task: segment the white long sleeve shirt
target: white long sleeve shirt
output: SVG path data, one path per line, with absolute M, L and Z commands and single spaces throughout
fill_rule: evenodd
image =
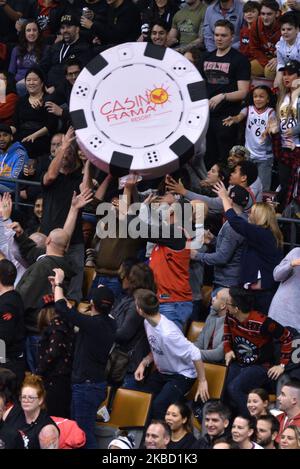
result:
M 152 326 L 146 319 L 144 322 L 149 344 L 152 352 L 155 364 L 160 373 L 167 374 L 179 374 L 191 378 L 197 378 L 197 373 L 193 361 L 200 360 L 201 356 L 200 350 L 192 343 L 188 341 L 179 328 L 174 323 L 161 314 L 161 318 L 157 326 Z

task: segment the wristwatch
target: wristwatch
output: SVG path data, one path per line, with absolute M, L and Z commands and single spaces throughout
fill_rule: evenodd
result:
M 60 283 L 54 284 L 55 287 L 58 287 L 63 288 L 63 285 Z

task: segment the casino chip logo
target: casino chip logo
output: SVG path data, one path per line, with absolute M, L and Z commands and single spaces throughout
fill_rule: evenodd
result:
M 240 337 L 235 337 L 234 342 L 235 344 L 234 349 L 236 352 L 237 358 L 239 362 L 248 365 L 252 364 L 256 362 L 258 358 L 258 350 L 256 345 L 251 342 L 247 339 L 239 336 Z
M 169 95 L 166 89 L 162 88 L 156 88 L 150 92 L 150 101 L 155 104 L 163 104 L 167 102 L 169 98 Z

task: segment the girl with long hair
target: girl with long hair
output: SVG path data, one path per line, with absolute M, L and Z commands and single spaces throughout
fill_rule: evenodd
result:
M 250 152 L 250 160 L 256 164 L 258 170 L 258 174 L 262 182 L 264 191 L 270 190 L 271 182 L 273 160 L 272 139 L 266 132 L 269 120 L 276 117 L 274 108 L 272 106 L 274 99 L 271 89 L 267 86 L 263 85 L 257 85 L 252 91 L 250 95 L 250 103 L 248 107 L 243 108 L 239 114 L 234 116 L 230 116 L 223 120 L 223 125 L 228 126 L 239 123 L 246 119 L 245 140 L 245 146 Z
M 282 83 L 277 103 L 277 122 L 271 119 L 267 131 L 274 135 L 275 145 L 275 155 L 278 161 L 279 180 L 281 189 L 277 197 L 280 204 L 279 210 L 282 211 L 291 200 L 293 199 L 300 203 L 300 184 L 298 184 L 300 168 L 300 79 L 300 62 L 291 59 L 281 70 L 283 73 Z
M 19 95 L 22 96 L 26 94 L 25 79 L 26 72 L 33 67 L 37 66 L 41 60 L 44 49 L 43 39 L 40 33 L 39 27 L 36 20 L 30 19 L 22 25 L 19 35 L 19 44 L 13 48 L 9 66 L 9 72 L 13 74 L 17 83 L 17 90 Z
M 257 419 L 262 415 L 267 415 L 268 411 L 269 400 L 269 396 L 266 390 L 262 388 L 258 388 L 251 390 L 248 395 L 247 406 L 249 412 L 251 416 L 256 418 Z

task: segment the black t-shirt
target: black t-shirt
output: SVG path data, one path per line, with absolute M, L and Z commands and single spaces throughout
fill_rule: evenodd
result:
M 197 441 L 193 434 L 191 433 L 187 433 L 182 439 L 176 442 L 170 441 L 167 447 L 168 450 L 173 449 L 188 449 L 193 448 L 193 446 L 196 442 Z
M 5 293 L 0 296 L 0 339 L 4 341 L 6 345 L 6 356 L 9 361 L 18 357 L 23 353 L 24 349 L 25 332 L 24 325 L 24 310 L 22 298 L 19 293 L 13 290 Z
M 42 193 L 44 201 L 43 216 L 41 223 L 41 232 L 48 235 L 52 229 L 59 228 L 63 228 L 65 222 L 70 208 L 73 192 L 79 193 L 79 187 L 82 180 L 82 170 L 80 168 L 72 173 L 67 175 L 60 173 L 53 183 L 47 186 L 43 185 L 43 177 L 42 180 Z M 71 239 L 71 244 L 83 243 L 83 239 L 81 214 L 79 213 L 73 235 Z
M 41 410 L 37 418 L 34 422 L 27 423 L 22 407 L 18 404 L 16 404 L 9 413 L 4 423 L 3 427 L 4 429 L 8 428 L 12 431 L 19 431 L 23 439 L 25 449 L 40 449 L 39 438 L 38 439 L 39 434 L 43 427 L 50 424 L 54 425 L 56 427 L 55 423 L 50 417 L 45 410 Z
M 1 449 L 25 449 L 24 446 L 23 439 L 21 435 L 18 431 L 10 429 L 3 421 L 0 421 L 0 443 Z
M 208 99 L 221 93 L 230 93 L 238 90 L 237 82 L 250 80 L 251 70 L 249 61 L 243 54 L 232 48 L 227 54 L 221 57 L 218 57 L 215 51 L 205 54 L 200 64 L 200 72 L 205 80 L 207 85 Z M 215 109 L 210 111 L 211 116 L 222 116 L 226 117 L 238 113 L 240 108 L 240 103 L 236 102 L 222 101 Z

